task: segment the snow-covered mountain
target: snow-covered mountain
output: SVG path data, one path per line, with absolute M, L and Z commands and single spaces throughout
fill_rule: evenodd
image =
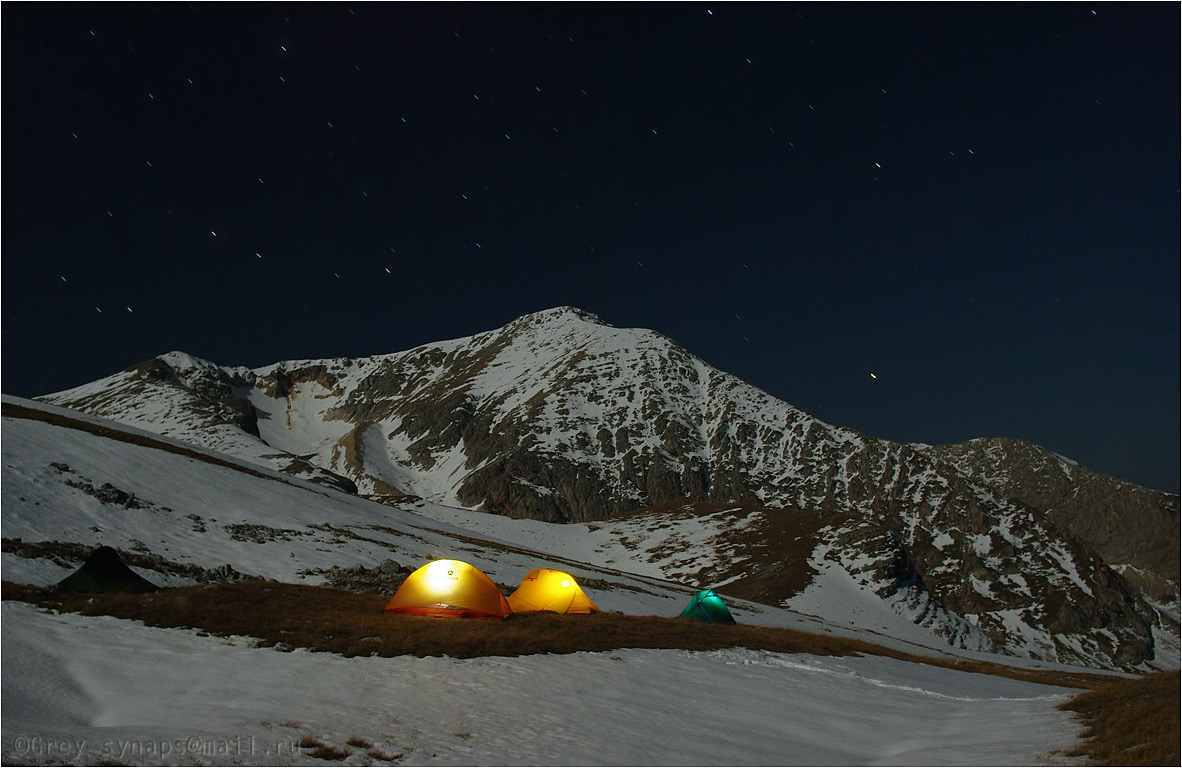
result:
M 1026 442 L 1001 439 L 938 447 L 878 440 L 821 421 L 699 360 L 671 340 L 650 330 L 614 328 L 579 310 L 564 307 L 528 315 L 494 331 L 371 358 L 284 362 L 258 369 L 227 368 L 174 351 L 89 385 L 42 398 L 47 402 L 93 414 L 396 506 L 420 504 L 453 521 L 470 509 L 504 516 L 479 520 L 518 518 L 525 534 L 533 521 L 569 524 L 553 537 L 588 562 L 605 563 L 610 549 L 613 568 L 718 588 L 725 593 L 763 603 L 820 611 L 842 589 L 859 592 L 955 647 L 1104 667 L 1176 666 L 1179 581 L 1179 499 L 1099 474 Z
M 877 656 L 836 657 L 731 648 L 705 652 L 636 649 L 505 658 L 369 658 L 264 648 L 248 637 L 222 637 L 187 629 L 160 629 L 104 616 L 78 616 L 6 600 L 2 615 L 4 728 L 0 732 L 0 759 L 11 764 L 322 764 L 311 743 L 352 765 L 644 764 L 1062 764 L 1082 729 L 1060 705 L 1074 693 L 1067 689 Z M 458 557 L 479 566 L 507 591 L 536 566 L 568 569 L 605 612 L 676 616 L 696 585 L 661 578 L 666 571 L 693 567 L 694 551 L 706 561 L 719 530 L 746 517 L 740 508 L 645 514 L 586 523 L 557 524 L 447 507 L 428 502 L 382 503 L 229 455 L 54 406 L 6 397 L 3 402 L 2 571 L 6 582 L 50 584 L 69 574 L 97 544 L 114 545 L 138 573 L 163 586 L 258 577 L 392 593 L 409 569 L 435 557 Z M 861 639 L 930 657 L 997 659 L 989 654 L 953 647 L 896 612 L 834 562 L 794 601 L 800 610 L 727 597 L 738 622 Z M 1059 664 L 1009 657 L 1011 667 L 1058 669 Z
M 507 658 L 375 658 L 261 648 L 249 638 L 158 628 L 104 616 L 78 616 L 6 599 L 3 606 L 3 723 L 0 757 L 5 764 L 254 765 L 323 764 L 323 758 L 300 744 L 326 745 L 348 765 L 644 764 L 1022 764 L 1064 760 L 1053 753 L 1072 747 L 1081 728 L 1059 708 L 1073 690 L 879 657 L 821 657 L 734 648 L 708 652 L 638 649 Z M 571 571 L 604 611 L 675 616 L 689 599 L 690 587 L 616 569 L 630 563 L 629 542 L 593 536 L 585 524 L 560 525 L 439 507 L 425 501 L 396 508 L 230 456 L 37 402 L 3 399 L 2 569 L 5 581 L 48 585 L 68 574 L 98 544 L 114 545 L 141 575 L 165 585 L 254 577 L 359 586 L 390 594 L 407 569 L 435 557 L 459 557 L 480 567 L 507 590 L 534 567 L 552 565 Z M 876 596 L 852 589 L 830 594 L 829 608 L 859 619 L 860 626 L 731 598 L 731 609 L 740 622 L 854 637 L 927 655 L 986 656 L 950 648 L 882 607 Z M 499 524 L 509 539 L 472 532 Z M 579 554 L 586 545 L 589 564 L 551 553 Z M 1045 668 L 1052 665 L 1015 659 L 1014 665 Z M 440 521 L 451 515 L 464 527 Z

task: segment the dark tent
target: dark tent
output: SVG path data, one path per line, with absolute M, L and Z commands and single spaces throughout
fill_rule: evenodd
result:
M 736 623 L 722 599 L 712 590 L 702 590 L 695 593 L 688 604 L 679 616 L 707 623 L 732 624 Z
M 146 592 L 159 591 L 159 587 L 140 576 L 124 564 L 116 550 L 108 546 L 101 546 L 93 552 L 83 564 L 71 575 L 58 582 L 58 588 L 65 591 L 86 592 Z

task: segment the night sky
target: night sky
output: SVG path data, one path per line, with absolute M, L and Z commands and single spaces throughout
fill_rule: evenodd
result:
M 3 392 L 28 397 L 77 386 L 174 348 L 226 365 L 260 366 L 285 359 L 376 355 L 493 329 L 523 314 L 569 303 L 597 314 L 611 326 L 655 328 L 715 365 L 826 421 L 892 440 L 939 443 L 991 436 L 1024 437 L 1098 470 L 1174 493 L 1180 485 L 1179 3 L 1152 4 L 471 4 L 5 3 L 3 7 Z

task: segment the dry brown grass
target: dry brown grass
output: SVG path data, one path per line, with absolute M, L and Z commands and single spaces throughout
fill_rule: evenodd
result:
M 1154 673 L 1137 679 L 1122 679 L 1108 682 L 1076 697 L 1060 708 L 1074 712 L 1087 728 L 1081 745 L 1066 753 L 1071 756 L 1084 756 L 1096 765 L 1117 766 L 1176 766 L 1180 764 L 1180 699 L 1180 680 L 1179 671 Z
M 333 761 L 338 761 L 346 759 L 352 754 L 351 750 L 334 747 L 330 745 L 325 745 L 307 752 L 309 756 L 314 758 Z
M 395 753 L 387 753 L 375 748 L 369 750 L 367 754 L 373 759 L 386 762 L 392 762 L 403 759 L 405 757 L 405 753 L 401 752 Z
M 257 638 L 260 647 L 300 648 L 348 656 L 446 656 L 464 658 L 614 650 L 624 648 L 666 648 L 704 650 L 738 647 L 779 652 L 837 656 L 859 654 L 886 656 L 903 660 L 1066 687 L 1094 688 L 1112 678 L 1084 673 L 1016 669 L 996 663 L 918 655 L 846 637 L 751 625 L 711 625 L 684 619 L 607 613 L 579 616 L 544 613 L 517 614 L 504 621 L 472 621 L 427 618 L 383 613 L 387 597 L 307 585 L 252 581 L 168 589 L 149 594 L 96 594 L 64 593 L 4 583 L 3 598 L 31 602 L 62 611 L 139 620 L 151 626 L 192 628 L 221 636 L 239 635 Z
M 334 761 L 344 760 L 352 754 L 352 750 L 337 748 L 314 736 L 308 735 L 301 738 L 298 743 L 299 748 L 305 750 L 308 756 L 319 759 Z

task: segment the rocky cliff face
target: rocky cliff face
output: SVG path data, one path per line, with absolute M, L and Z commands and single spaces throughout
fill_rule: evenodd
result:
M 1179 542 L 1179 497 L 1145 488 L 1090 470 L 1027 441 L 1000 438 L 974 440 L 960 444 L 933 447 L 930 453 L 953 464 L 962 475 L 977 478 L 1004 497 L 1044 512 L 1051 522 L 1117 567 L 1123 576 L 1153 599 L 1166 604 L 1177 598 L 1181 557 Z
M 1087 470 L 1034 445 L 1013 440 L 980 440 L 953 446 L 908 445 L 873 439 L 823 422 L 702 362 L 672 341 L 652 331 L 614 328 L 577 309 L 561 308 L 523 317 L 498 330 L 376 358 L 287 362 L 256 370 L 223 368 L 176 353 L 47 400 L 226 450 L 335 483 L 345 478 L 365 494 L 396 500 L 417 496 L 452 505 L 557 523 L 596 520 L 673 502 L 736 503 L 763 519 L 769 537 L 805 540 L 809 554 L 790 565 L 800 575 L 836 564 L 907 615 L 956 644 L 1055 660 L 1134 667 L 1155 657 L 1155 632 L 1178 630 L 1161 606 L 1178 604 L 1178 497 L 1157 493 Z M 719 561 L 716 571 L 766 601 L 787 601 L 808 579 L 767 577 L 767 568 L 785 569 L 782 546 L 746 543 L 731 561 L 746 564 L 747 575 Z M 811 519 L 806 532 L 791 522 Z

